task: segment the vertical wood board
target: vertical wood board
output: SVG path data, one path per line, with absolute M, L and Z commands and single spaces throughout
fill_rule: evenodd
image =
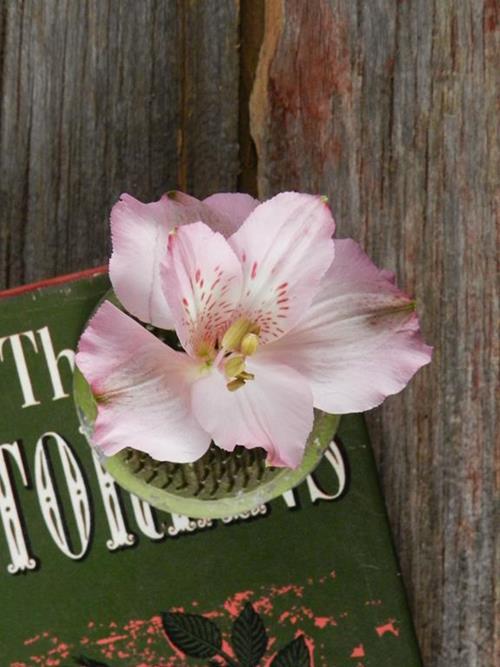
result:
M 83 2 L 73 0 L 15 1 L 0 4 L 0 288 L 104 263 L 109 251 L 107 215 L 122 191 L 149 202 L 170 188 L 185 187 L 200 197 L 213 191 L 235 189 L 238 175 L 238 1 L 232 0 L 198 2 L 167 0 L 90 0 Z
M 498 46 L 498 6 L 495 2 L 445 0 L 350 2 L 328 0 L 306 3 L 295 0 L 270 0 L 266 5 L 265 35 L 251 103 L 251 126 L 257 148 L 259 192 L 263 198 L 288 188 L 328 194 L 337 222 L 337 236 L 356 238 L 379 265 L 396 271 L 400 285 L 416 297 L 426 340 L 435 346 L 433 363 L 421 371 L 402 394 L 391 398 L 369 416 L 385 493 L 426 666 L 481 667 L 494 664 L 494 613 L 495 384 L 498 376 L 498 294 L 495 290 L 495 254 L 498 244 L 497 207 L 499 162 L 495 88 Z

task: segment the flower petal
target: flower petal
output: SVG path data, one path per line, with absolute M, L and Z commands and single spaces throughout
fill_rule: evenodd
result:
M 321 289 L 301 322 L 285 336 L 265 347 L 260 354 L 291 365 L 311 381 L 315 407 L 337 414 L 368 410 L 381 403 L 385 397 L 401 390 L 419 368 L 430 361 L 432 348 L 423 343 L 412 301 L 391 282 L 391 274 L 378 269 L 354 241 L 348 239 L 335 241 L 335 259 L 323 280 Z
M 193 416 L 190 405 L 190 386 L 197 376 L 197 370 L 192 360 L 185 354 L 172 350 L 135 321 L 106 300 L 94 316 L 81 338 L 76 363 L 91 386 L 98 403 L 98 413 L 93 436 L 94 443 L 105 455 L 111 455 L 128 446 L 146 452 L 159 461 L 190 462 L 202 456 L 209 446 L 210 438 Z
M 162 271 L 164 292 L 174 318 L 176 331 L 183 346 L 190 354 L 203 356 L 203 351 L 213 346 L 217 337 L 224 332 L 238 304 L 241 292 L 241 266 L 236 256 L 222 235 L 213 231 L 205 223 L 198 222 L 180 227 L 170 236 L 167 257 Z
M 191 222 L 202 221 L 215 231 L 219 232 L 227 237 L 235 232 L 249 215 L 255 207 L 259 205 L 259 201 L 244 193 L 217 193 L 210 196 L 201 201 L 180 191 L 172 191 L 168 193 L 170 199 L 183 208 L 188 218 L 185 222 Z
M 111 226 L 113 250 L 109 268 L 111 282 L 120 301 L 129 312 L 143 321 L 165 329 L 173 329 L 174 323 L 161 286 L 160 267 L 166 257 L 168 233 L 177 226 L 202 221 L 216 231 L 228 236 L 236 230 L 259 202 L 248 195 L 237 193 L 225 193 L 215 194 L 202 201 L 178 191 L 170 191 L 158 201 L 146 204 L 125 193 L 111 211 Z
M 160 265 L 166 254 L 168 233 L 175 225 L 180 223 L 176 210 L 166 195 L 156 202 L 145 204 L 126 194 L 122 194 L 120 199 L 111 211 L 111 226 L 113 250 L 109 266 L 110 278 L 115 291 L 122 304 L 129 312 L 143 321 L 165 329 L 172 329 L 173 321 L 161 287 L 160 276 Z
M 302 460 L 307 439 L 313 424 L 313 406 L 311 390 L 306 380 L 292 368 L 272 363 L 261 363 L 257 357 L 249 360 L 247 368 L 256 378 L 232 393 L 226 386 L 227 381 L 219 371 L 215 370 L 195 383 L 192 390 L 192 408 L 199 422 L 211 435 L 214 441 L 221 448 L 232 451 L 237 444 L 248 448 L 261 447 L 267 451 L 269 464 L 296 468 Z
M 318 288 L 321 279 L 331 263 L 334 255 L 332 236 L 334 229 L 334 222 L 330 210 L 322 197 L 290 192 L 280 194 L 258 206 L 245 221 L 237 232 L 229 238 L 229 242 L 242 262 L 244 283 L 242 302 L 242 312 L 261 325 L 261 337 L 264 342 L 280 336 L 294 325 L 311 302 Z
M 220 220 L 217 227 L 210 225 L 214 230 L 220 232 L 227 237 L 236 231 L 257 206 L 260 202 L 247 194 L 241 193 L 218 193 L 210 196 L 203 200 L 203 204 L 213 211 L 219 216 Z

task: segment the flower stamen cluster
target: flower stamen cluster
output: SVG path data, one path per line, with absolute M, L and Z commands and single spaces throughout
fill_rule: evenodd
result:
M 246 361 L 247 357 L 252 356 L 257 350 L 259 343 L 260 326 L 247 318 L 241 316 L 229 327 L 223 336 L 220 344 L 221 348 L 222 360 L 225 375 L 228 381 L 226 386 L 229 391 L 235 391 L 241 388 L 249 381 L 255 379 L 255 374 L 251 373 L 246 370 Z

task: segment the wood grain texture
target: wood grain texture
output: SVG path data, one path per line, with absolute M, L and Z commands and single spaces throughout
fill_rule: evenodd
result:
M 236 178 L 239 172 L 238 126 L 239 96 L 239 2 L 224 0 L 181 0 L 179 7 L 182 19 L 183 53 L 183 93 L 182 97 L 183 115 L 180 145 L 182 158 L 180 177 L 180 188 L 200 197 L 219 191 L 231 191 L 236 189 Z
M 354 236 L 380 265 L 396 271 L 400 285 L 417 297 L 426 339 L 435 346 L 433 364 L 421 371 L 408 388 L 369 416 L 391 521 L 426 667 L 489 667 L 500 654 L 494 612 L 495 545 L 495 438 L 495 387 L 498 376 L 498 298 L 494 257 L 498 242 L 498 142 L 495 89 L 498 66 L 498 4 L 493 0 L 412 0 L 406 1 L 268 0 L 265 33 L 251 104 L 251 126 L 257 148 L 259 192 L 264 198 L 286 188 L 328 193 L 338 224 L 338 236 Z
M 108 210 L 123 190 L 149 202 L 168 189 L 183 187 L 200 196 L 212 191 L 235 189 L 238 175 L 238 1 L 232 0 L 181 1 L 167 0 L 6 0 L 0 3 L 0 288 L 103 263 L 108 255 Z

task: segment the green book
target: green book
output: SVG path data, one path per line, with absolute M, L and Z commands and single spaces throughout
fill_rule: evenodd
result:
M 74 351 L 83 326 L 109 285 L 105 271 L 96 270 L 0 294 L 0 667 L 84 665 L 173 667 L 205 665 L 239 667 L 418 667 L 421 663 L 378 482 L 368 435 L 361 415 L 345 416 L 318 469 L 297 488 L 247 514 L 219 520 L 192 520 L 185 516 L 158 512 L 138 498 L 120 489 L 101 466 L 81 433 L 72 398 Z

